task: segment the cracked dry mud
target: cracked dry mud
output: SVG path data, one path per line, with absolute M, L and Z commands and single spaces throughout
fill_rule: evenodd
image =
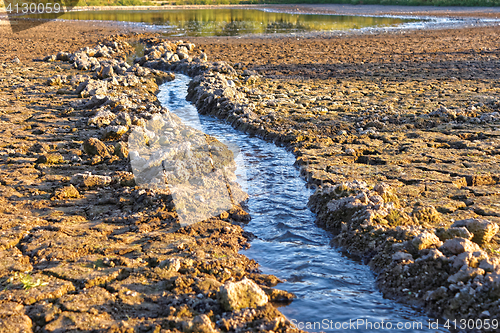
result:
M 120 332 L 168 332 L 172 331 L 213 332 L 215 328 L 230 331 L 245 329 L 265 331 L 295 331 L 270 302 L 292 299 L 294 295 L 271 288 L 280 282 L 276 277 L 260 274 L 256 263 L 237 252 L 247 246 L 250 236 L 238 224 L 249 219 L 240 206 L 204 222 L 190 226 L 180 227 L 169 190 L 150 190 L 137 187 L 130 172 L 126 140 L 119 141 L 119 132 L 110 137 L 103 134 L 102 124 L 94 124 L 98 111 L 95 106 L 103 101 L 99 94 L 103 80 L 92 81 L 93 71 L 77 70 L 69 63 L 32 61 L 24 57 L 21 63 L 6 61 L 0 65 L 1 105 L 1 154 L 0 188 L 1 194 L 0 253 L 0 332 L 56 332 L 79 331 Z M 140 76 L 128 72 L 125 81 L 109 83 L 114 87 L 106 92 L 107 96 L 118 96 L 114 102 L 107 100 L 115 111 L 133 109 L 139 112 L 157 112 L 161 109 L 155 95 L 159 83 L 172 79 L 172 75 L 148 71 Z M 117 118 L 127 126 L 144 123 L 144 119 L 125 116 L 122 111 L 123 118 Z M 45 45 L 39 57 L 65 49 L 57 38 L 48 53 Z M 116 38 L 120 46 L 113 55 L 122 60 L 129 49 Z M 243 290 L 251 297 L 234 297 Z M 72 44 L 70 38 L 66 50 L 76 51 Z M 107 30 L 107 36 L 115 31 Z
M 318 213 L 318 224 L 339 234 L 335 241 L 351 254 L 366 258 L 378 274 L 381 289 L 388 295 L 419 304 L 435 314 L 479 318 L 498 315 L 491 309 L 498 308 L 498 236 L 477 239 L 468 223 L 448 229 L 455 221 L 478 218 L 497 224 L 500 220 L 498 155 L 500 151 L 499 110 L 499 28 L 412 32 L 402 35 L 355 36 L 327 39 L 191 39 L 211 60 L 226 60 L 235 70 L 237 89 L 248 102 L 246 116 L 228 114 L 242 130 L 253 132 L 291 147 L 308 181 L 324 190 L 311 198 L 311 208 Z M 10 62 L 17 50 L 6 54 L 0 70 L 2 120 L 0 168 L 2 202 L 0 250 L 1 307 L 1 332 L 91 330 L 107 332 L 158 331 L 201 331 L 224 330 L 293 331 L 292 327 L 270 303 L 247 310 L 225 309 L 219 299 L 222 283 L 241 280 L 247 290 L 265 290 L 270 299 L 292 298 L 272 288 L 278 281 L 275 277 L 259 274 L 257 264 L 236 252 L 248 244 L 249 236 L 234 222 L 246 219 L 241 210 L 184 228 L 179 227 L 167 193 L 135 188 L 129 172 L 126 150 L 115 137 L 82 151 L 89 138 L 102 138 L 102 129 L 90 126 L 88 120 L 97 113 L 92 104 L 80 110 L 79 96 L 75 94 L 81 75 L 94 75 L 89 71 L 76 70 L 66 62 L 34 62 L 24 53 L 21 63 Z M 154 71 L 133 88 L 140 100 L 132 101 L 137 105 L 155 106 L 157 83 L 169 78 Z M 65 38 L 33 55 L 40 57 L 63 50 L 75 52 L 81 45 L 64 44 Z M 377 203 L 387 210 L 385 215 L 370 215 L 369 223 L 356 217 L 357 207 L 374 210 Z M 23 43 L 41 36 L 26 34 L 21 37 L 1 37 L 9 43 Z M 73 177 L 86 171 L 105 178 Z M 71 28 L 84 31 L 89 28 L 76 25 Z M 418 280 L 425 272 L 433 278 Z M 103 36 L 114 33 L 110 30 L 101 30 Z M 62 28 L 67 23 L 49 23 Z M 447 237 L 453 241 L 441 246 Z

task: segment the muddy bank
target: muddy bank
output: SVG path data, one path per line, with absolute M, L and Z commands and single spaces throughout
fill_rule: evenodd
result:
M 499 91 L 496 83 L 500 52 L 496 45 L 498 28 L 438 32 L 428 32 L 403 36 L 294 41 L 224 40 L 200 46 L 207 52 L 233 62 L 234 66 L 221 63 L 221 74 L 196 76 L 191 84 L 189 97 L 202 113 L 208 113 L 224 119 L 239 129 L 289 147 L 298 155 L 297 161 L 310 183 L 319 189 L 309 203 L 318 215 L 317 224 L 337 234 L 334 243 L 341 246 L 348 254 L 364 259 L 377 272 L 380 289 L 388 295 L 425 308 L 434 315 L 463 319 L 495 319 L 498 314 L 498 278 L 500 271 L 498 256 L 498 163 Z M 154 68 L 167 68 L 160 58 L 144 63 Z M 455 41 L 441 47 L 443 39 Z M 245 57 L 253 61 L 234 63 Z
M 276 277 L 260 274 L 256 263 L 237 252 L 248 245 L 250 236 L 238 225 L 248 220 L 248 215 L 238 206 L 204 222 L 182 227 L 169 190 L 138 187 L 130 170 L 127 137 L 134 129 L 146 133 L 156 115 L 169 115 L 156 98 L 158 84 L 173 79 L 173 75 L 128 64 L 123 60 L 132 49 L 123 36 L 117 36 L 94 47 L 88 47 L 73 53 L 61 52 L 29 65 L 21 61 L 5 62 L 1 67 L 2 86 L 1 181 L 2 201 L 0 255 L 2 266 L 0 273 L 2 316 L 1 332 L 58 332 L 67 330 L 114 332 L 166 332 L 173 331 L 212 332 L 216 329 L 228 331 L 252 329 L 267 331 L 295 331 L 271 303 L 290 300 L 293 295 L 271 288 L 280 282 Z M 215 164 L 219 163 L 218 157 L 212 156 Z

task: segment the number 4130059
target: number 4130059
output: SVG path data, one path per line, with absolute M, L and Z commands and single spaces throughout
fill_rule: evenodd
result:
M 448 320 L 444 323 L 443 327 L 449 329 L 483 329 L 487 330 L 492 329 L 496 330 L 499 326 L 499 323 L 497 319 L 463 319 L 459 320 L 455 319 L 456 320 Z
M 10 14 L 12 13 L 21 14 L 19 13 L 26 14 L 33 14 L 54 13 L 61 13 L 61 5 L 58 3 L 14 3 L 16 4 L 9 3 L 6 8 L 6 12 Z

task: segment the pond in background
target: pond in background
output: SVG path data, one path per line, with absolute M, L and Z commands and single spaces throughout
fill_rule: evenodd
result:
M 193 9 L 171 10 L 133 10 L 97 11 L 77 11 L 65 13 L 58 19 L 75 20 L 90 20 L 131 22 L 154 26 L 161 29 L 168 36 L 176 37 L 181 36 L 233 36 L 253 34 L 296 33 L 301 32 L 324 31 L 343 30 L 367 28 L 394 27 L 402 24 L 423 21 L 419 19 L 408 19 L 393 17 L 351 16 L 296 14 L 269 12 L 259 10 L 222 8 L 220 9 Z M 29 15 L 29 17 L 34 18 L 52 19 L 57 17 L 50 14 Z

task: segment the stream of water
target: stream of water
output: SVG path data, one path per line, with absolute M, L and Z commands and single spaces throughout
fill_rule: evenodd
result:
M 312 193 L 307 188 L 297 169 L 293 166 L 295 159 L 291 152 L 263 140 L 240 132 L 218 119 L 198 114 L 196 108 L 185 100 L 190 77 L 176 73 L 176 79 L 161 86 L 158 98 L 170 110 L 181 118 L 184 123 L 240 148 L 236 157 L 238 182 L 250 196 L 246 205 L 253 220 L 244 228 L 258 237 L 251 244 L 251 248 L 243 252 L 247 257 L 257 260 L 263 273 L 272 274 L 286 281 L 276 287 L 295 293 L 298 297 L 291 304 L 280 308 L 282 313 L 300 328 L 311 331 L 364 332 L 446 332 L 442 330 L 429 329 L 428 318 L 418 311 L 384 298 L 376 288 L 374 276 L 368 267 L 343 256 L 339 250 L 330 246 L 330 235 L 314 224 L 315 216 L 307 207 L 308 198 Z M 356 326 L 346 324 L 355 321 Z

